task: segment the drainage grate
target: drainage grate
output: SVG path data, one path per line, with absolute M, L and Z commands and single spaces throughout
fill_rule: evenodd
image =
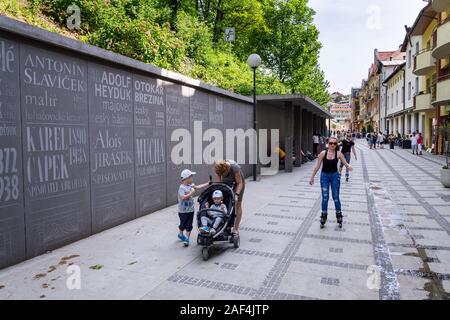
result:
M 343 253 L 343 248 L 329 248 L 329 252 L 336 253 Z
M 231 270 L 235 270 L 238 266 L 238 264 L 227 263 L 223 263 L 221 267 L 223 269 Z
M 321 284 L 331 285 L 335 286 L 339 286 L 339 279 L 336 278 L 324 277 L 321 280 Z

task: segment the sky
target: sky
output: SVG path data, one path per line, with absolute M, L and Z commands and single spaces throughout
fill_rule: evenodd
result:
M 325 73 L 326 78 L 330 83 L 329 93 L 338 91 L 344 94 L 349 94 L 352 87 L 360 87 L 362 79 L 368 77 L 368 70 L 374 58 L 374 49 L 381 51 L 394 51 L 402 44 L 405 36 L 405 25 L 412 26 L 419 12 L 428 3 L 422 0 L 309 0 L 309 5 L 316 11 L 315 24 L 320 32 L 319 38 L 323 46 L 321 50 L 319 61 L 322 69 Z

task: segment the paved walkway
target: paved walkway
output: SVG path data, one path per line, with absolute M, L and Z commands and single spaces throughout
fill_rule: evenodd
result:
M 176 207 L 171 207 L 104 232 L 4 270 L 0 271 L 0 299 L 339 299 L 449 299 L 450 285 L 450 191 L 443 188 L 439 181 L 440 158 L 412 156 L 407 150 L 370 150 L 359 141 L 358 161 L 353 161 L 354 169 L 349 183 L 342 182 L 341 191 L 345 223 L 342 229 L 338 229 L 333 214 L 325 229 L 319 229 L 320 191 L 318 175 L 314 187 L 307 184 L 314 164 L 309 163 L 289 174 L 284 173 L 264 178 L 259 182 L 248 181 L 245 195 L 244 216 L 241 232 L 241 249 L 219 248 L 208 261 L 202 261 L 200 248 L 195 244 L 185 249 L 176 239 L 177 220 Z M 81 289 L 68 290 L 68 265 L 80 266 L 81 270 Z

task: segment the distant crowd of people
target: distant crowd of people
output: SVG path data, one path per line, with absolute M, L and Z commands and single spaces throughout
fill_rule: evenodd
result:
M 329 137 L 335 137 L 340 143 L 348 133 L 351 135 L 353 139 L 360 139 L 365 138 L 370 149 L 383 149 L 385 144 L 391 144 L 401 146 L 406 142 L 404 141 L 410 142 L 411 146 L 412 154 L 418 155 L 422 155 L 422 151 L 424 147 L 424 140 L 421 132 L 414 132 L 411 134 L 405 135 L 404 133 L 403 135 L 398 132 L 394 135 L 392 133 L 388 135 L 382 132 L 359 132 L 347 130 L 348 131 L 341 131 L 332 131 L 329 133 Z M 318 139 L 313 138 L 315 142 Z

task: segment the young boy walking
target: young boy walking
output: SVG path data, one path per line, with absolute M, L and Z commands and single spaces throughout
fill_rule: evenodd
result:
M 178 238 L 183 242 L 184 246 L 188 246 L 189 244 L 190 234 L 193 228 L 193 222 L 195 207 L 193 196 L 197 190 L 206 187 L 209 183 L 198 185 L 193 184 L 193 176 L 197 172 L 193 172 L 188 169 L 186 169 L 181 172 L 181 183 L 179 187 L 178 194 L 178 201 L 179 217 L 180 221 Z

